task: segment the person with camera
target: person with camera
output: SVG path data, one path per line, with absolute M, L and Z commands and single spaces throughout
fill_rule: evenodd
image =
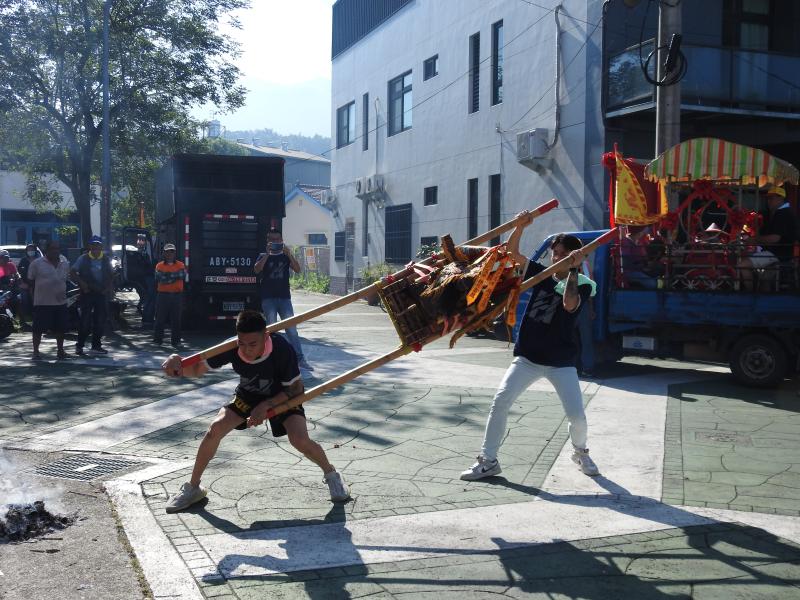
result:
M 254 268 L 255 274 L 261 274 L 260 286 L 262 309 L 268 325 L 278 322 L 278 317 L 283 320 L 294 316 L 289 282 L 290 270 L 298 273 L 302 270 L 297 260 L 283 241 L 281 232 L 274 229 L 269 232 L 266 251 L 258 256 Z M 296 326 L 285 329 L 285 333 L 297 356 L 299 368 L 308 371 L 313 371 L 313 367 L 305 359 Z

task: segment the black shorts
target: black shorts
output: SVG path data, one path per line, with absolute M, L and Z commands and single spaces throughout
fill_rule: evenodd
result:
M 305 418 L 305 413 L 302 405 L 291 409 L 274 417 L 269 419 L 270 427 L 273 437 L 281 437 L 287 434 L 284 423 L 287 418 L 293 415 L 299 415 Z M 243 398 L 234 395 L 232 402 L 225 406 L 230 409 L 239 416 L 245 419 L 249 416 L 252 410 L 258 403 L 251 404 Z M 247 420 L 236 427 L 237 430 L 243 430 L 247 429 Z
M 66 305 L 39 305 L 33 307 L 33 323 L 32 328 L 35 333 L 43 333 L 49 331 L 57 333 L 64 333 L 68 328 L 68 310 Z

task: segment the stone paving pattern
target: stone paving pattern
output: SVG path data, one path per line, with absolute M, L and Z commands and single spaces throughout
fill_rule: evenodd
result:
M 0 437 L 7 442 L 21 442 L 34 439 L 46 433 L 87 422 L 156 401 L 176 394 L 224 380 L 231 375 L 215 374 L 203 381 L 185 379 L 166 387 L 165 380 L 158 372 L 143 372 L 136 370 L 74 362 L 32 364 L 28 362 L 14 368 L 14 377 L 0 378 Z
M 788 384 L 777 390 L 768 391 L 744 388 L 731 384 L 727 378 L 711 383 L 692 383 L 671 386 L 668 400 L 663 488 L 663 501 L 672 504 L 681 504 L 800 516 L 800 399 L 795 388 Z
M 344 598 L 376 598 L 385 599 L 418 598 L 461 600 L 475 598 L 522 598 L 643 599 L 744 600 L 797 598 L 800 594 L 800 547 L 757 529 L 734 524 L 717 524 L 511 549 L 502 549 L 502 540 L 498 540 L 499 549 L 492 553 L 463 554 L 397 562 L 298 572 L 269 576 L 235 577 L 225 581 L 217 579 L 199 582 L 204 595 L 213 599 L 304 598 L 333 600 Z

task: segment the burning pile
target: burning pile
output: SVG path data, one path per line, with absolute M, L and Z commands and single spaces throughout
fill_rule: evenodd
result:
M 74 518 L 67 516 L 50 513 L 46 508 L 44 501 L 39 500 L 32 503 L 9 505 L 4 518 L 0 517 L 0 540 L 21 541 L 49 533 L 54 530 L 66 528 L 74 522 Z

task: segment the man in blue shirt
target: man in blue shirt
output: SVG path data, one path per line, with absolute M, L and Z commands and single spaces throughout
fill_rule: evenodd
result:
M 81 293 L 79 299 L 81 318 L 76 346 L 76 354 L 84 355 L 84 346 L 91 330 L 92 340 L 91 352 L 98 354 L 105 354 L 109 353 L 101 345 L 104 328 L 107 317 L 107 302 L 113 288 L 113 274 L 110 258 L 103 252 L 103 241 L 101 237 L 95 235 L 90 238 L 88 252 L 82 254 L 72 266 L 71 278 L 80 286 Z
M 283 320 L 294 316 L 289 282 L 290 270 L 298 274 L 301 270 L 300 265 L 287 246 L 283 242 L 281 233 L 276 230 L 271 230 L 268 235 L 267 251 L 259 256 L 254 266 L 255 274 L 261 274 L 260 288 L 262 303 L 262 309 L 268 325 L 278 322 L 278 316 Z M 285 333 L 297 356 L 299 367 L 304 370 L 313 371 L 313 367 L 306 361 L 296 327 L 286 328 Z
M 544 280 L 532 288 L 532 295 L 527 305 L 514 351 L 514 358 L 495 395 L 488 419 L 481 453 L 472 467 L 461 474 L 461 480 L 476 480 L 499 474 L 501 470 L 497 454 L 507 431 L 506 427 L 509 410 L 518 397 L 534 382 L 543 377 L 549 380 L 559 397 L 569 422 L 569 433 L 573 447 L 572 460 L 586 475 L 598 475 L 598 468 L 589 456 L 587 446 L 587 425 L 576 367 L 579 350 L 576 333 L 580 311 L 585 308 L 594 292 L 594 282 L 578 273 L 583 257 L 580 251 L 582 244 L 577 237 L 559 233 L 550 244 L 552 264 L 570 258 L 569 268 Z M 541 264 L 530 262 L 523 278 L 528 279 L 546 269 Z M 518 244 L 513 235 L 508 244 L 510 250 Z M 520 256 L 522 266 L 528 260 Z

